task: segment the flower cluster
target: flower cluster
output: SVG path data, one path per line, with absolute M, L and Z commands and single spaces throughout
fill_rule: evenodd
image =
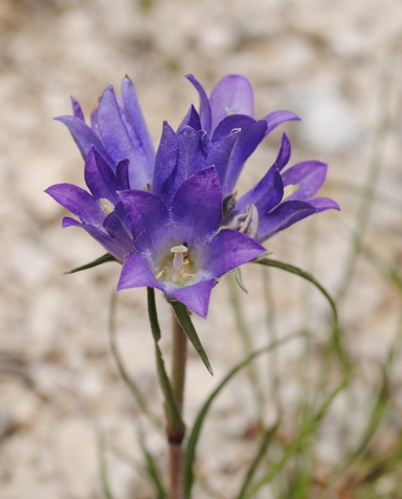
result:
M 260 120 L 254 118 L 253 91 L 247 79 L 238 75 L 229 75 L 220 80 L 208 97 L 203 87 L 191 74 L 188 79 L 198 91 L 200 99 L 199 113 L 192 105 L 176 131 L 165 121 L 159 145 L 155 152 L 132 82 L 124 77 L 119 98 L 111 85 L 104 92 L 87 125 L 79 102 L 72 100 L 74 116 L 63 116 L 58 118 L 70 131 L 85 160 L 85 181 L 90 193 L 72 184 L 59 184 L 49 187 L 46 192 L 78 218 L 64 217 L 63 226 L 78 226 L 83 228 L 123 265 L 117 289 L 146 286 L 159 289 L 171 299 L 178 300 L 203 317 L 207 315 L 211 291 L 218 279 L 226 273 L 260 256 L 266 249 L 260 244 L 279 231 L 308 216 L 338 206 L 334 201 L 326 198 L 312 198 L 325 180 L 327 166 L 319 161 L 305 161 L 284 170 L 290 159 L 291 147 L 287 136 L 283 134 L 280 149 L 275 162 L 258 184 L 237 200 L 233 191 L 246 161 L 266 136 L 281 123 L 300 118 L 290 111 L 277 111 Z

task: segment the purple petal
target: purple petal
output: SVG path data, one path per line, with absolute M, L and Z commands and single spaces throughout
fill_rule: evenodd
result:
M 169 235 L 167 227 L 169 222 L 169 215 L 166 207 L 160 198 L 149 192 L 136 190 L 127 190 L 119 193 L 128 217 L 135 246 L 138 252 L 145 251 L 150 251 L 155 255 L 159 253 L 161 247 Z
M 91 149 L 94 148 L 102 155 L 111 167 L 114 167 L 114 162 L 110 157 L 104 146 L 99 138 L 89 126 L 85 124 L 82 120 L 74 116 L 61 116 L 54 119 L 64 124 L 68 128 L 82 155 L 85 159 Z
M 208 311 L 210 296 L 215 283 L 215 278 L 210 280 L 204 281 L 191 286 L 180 288 L 168 294 L 172 297 L 183 303 L 185 305 L 190 309 L 202 317 L 206 318 Z
M 256 241 L 243 233 L 229 229 L 224 229 L 219 231 L 211 241 L 209 245 L 205 250 L 205 269 L 217 279 L 229 271 L 256 258 L 261 254 L 267 250 Z
M 177 186 L 200 170 L 205 166 L 205 157 L 203 153 L 202 140 L 203 131 L 196 131 L 190 127 L 186 127 L 177 135 L 178 147 L 178 156 L 176 180 Z
M 126 190 L 130 188 L 129 179 L 129 166 L 130 162 L 127 158 L 127 160 L 123 160 L 118 163 L 116 169 L 116 179 L 118 187 L 118 190 Z
M 132 238 L 128 233 L 126 228 L 116 213 L 112 212 L 104 219 L 103 226 L 107 233 L 116 240 L 117 240 L 127 249 L 126 253 L 135 250 Z
M 254 151 L 258 145 L 263 139 L 265 135 L 266 125 L 266 121 L 263 120 L 256 122 L 241 132 L 239 139 L 235 147 L 233 152 L 225 181 L 223 187 L 223 193 L 224 197 L 232 193 L 233 190 L 243 167 L 244 163 Z
M 243 115 L 230 115 L 222 120 L 214 131 L 212 136 L 212 140 L 215 141 L 219 140 L 221 138 L 230 134 L 235 130 L 237 131 L 240 130 L 242 131 L 256 123 L 258 121 L 249 116 Z
M 131 133 L 133 144 L 144 167 L 148 169 L 148 178 L 151 178 L 153 166 L 155 158 L 155 150 L 142 112 L 140 107 L 135 88 L 131 80 L 127 76 L 123 79 L 121 88 L 124 105 L 129 118 L 128 126 Z
M 200 116 L 202 128 L 209 136 L 211 133 L 211 128 L 212 118 L 210 105 L 208 97 L 203 87 L 193 75 L 187 73 L 186 77 L 193 85 L 199 93 L 200 101 Z
M 308 204 L 315 208 L 317 212 L 321 212 L 329 209 L 333 209 L 340 210 L 338 203 L 328 198 L 314 198 L 316 199 L 309 200 Z
M 94 226 L 81 223 L 69 217 L 65 217 L 63 220 L 63 228 L 71 226 L 79 227 L 85 230 L 90 236 L 96 240 L 110 253 L 115 256 L 118 260 L 122 262 L 125 258 L 130 249 L 129 247 L 125 247 L 121 242 L 121 241 L 113 238 L 102 230 Z
M 192 104 L 190 108 L 185 117 L 179 126 L 177 130 L 177 133 L 181 132 L 184 128 L 188 126 L 194 129 L 195 130 L 201 130 L 201 125 L 200 116 Z
M 300 201 L 286 201 L 269 213 L 259 218 L 259 225 L 257 235 L 257 240 L 262 242 L 271 237 L 276 233 L 305 218 L 318 211 L 308 203 Z
M 151 287 L 163 290 L 164 286 L 160 281 L 155 278 L 149 267 L 147 260 L 143 255 L 133 252 L 131 252 L 128 256 L 123 266 L 119 282 L 118 281 L 117 290 L 119 291 L 123 289 L 142 287 Z
M 101 225 L 105 217 L 105 215 L 98 200 L 93 197 L 87 192 L 79 187 L 71 184 L 64 183 L 51 186 L 45 192 L 58 202 L 58 203 L 77 216 L 85 223 L 97 226 Z
M 297 185 L 300 187 L 287 199 L 294 200 L 307 201 L 315 194 L 322 185 L 325 180 L 327 172 L 327 165 L 321 162 L 313 160 L 314 161 L 307 161 L 299 163 L 283 173 L 282 176 L 284 186 L 291 185 Z
M 212 236 L 219 227 L 222 217 L 222 198 L 221 187 L 218 175 L 214 167 L 207 167 L 188 179 L 182 184 L 173 198 L 172 207 L 172 215 L 175 226 L 175 230 L 182 240 L 180 243 L 194 241 L 200 244 L 205 240 Z
M 98 127 L 103 140 L 113 160 L 117 163 L 123 159 L 131 158 L 131 154 L 132 146 L 126 128 L 122 119 L 121 113 L 113 87 L 110 84 L 103 93 L 100 99 L 98 108 L 97 117 Z
M 250 82 L 244 77 L 240 75 L 227 75 L 219 81 L 212 91 L 209 100 L 212 113 L 212 132 L 222 120 L 230 114 L 244 114 L 252 117 L 254 114 L 254 102 L 253 91 Z
M 281 145 L 276 159 L 273 166 L 274 166 L 280 171 L 286 166 L 290 158 L 291 154 L 291 144 L 288 138 L 285 133 L 283 133 L 281 141 Z
M 221 184 L 223 184 L 226 177 L 232 154 L 233 149 L 239 137 L 240 132 L 237 131 L 225 136 L 214 142 L 212 142 L 212 146 L 204 163 L 209 166 L 215 166 L 218 173 Z
M 279 125 L 284 122 L 290 121 L 301 120 L 301 118 L 294 113 L 289 111 L 283 110 L 279 110 L 269 114 L 263 118 L 267 123 L 267 128 L 265 134 L 266 136 L 273 131 Z
M 174 179 L 170 178 L 176 167 L 177 162 L 178 150 L 177 137 L 174 131 L 167 122 L 163 122 L 163 127 L 162 134 L 156 156 L 155 163 L 152 185 L 152 191 L 154 194 L 162 196 L 163 199 L 170 198 L 172 194 L 170 192 Z
M 73 111 L 73 115 L 77 118 L 84 122 L 85 122 L 85 120 L 83 112 L 79 102 L 74 98 L 72 96 L 71 98 L 72 107 Z
M 111 157 L 116 164 L 124 159 L 129 159 L 132 166 L 130 170 L 130 185 L 134 188 L 145 188 L 150 181 L 150 177 L 149 173 L 144 165 L 144 155 L 138 142 L 134 142 L 133 136 L 129 135 L 127 127 L 120 108 L 114 91 L 113 87 L 109 86 L 102 95 L 99 103 L 97 117 L 99 130 L 103 141 Z
M 99 139 L 100 141 L 101 139 L 101 137 L 99 131 L 98 125 L 98 121 L 97 117 L 98 115 L 98 111 L 99 110 L 95 109 L 91 112 L 90 117 L 90 123 L 92 130 Z
M 279 204 L 283 196 L 283 185 L 281 176 L 274 165 L 259 182 L 257 185 L 240 198 L 231 214 L 231 218 L 238 214 L 246 211 L 247 206 L 252 204 L 256 205 L 260 215 L 265 214 L 277 205 Z
M 85 164 L 85 168 L 84 173 L 85 177 L 85 181 L 93 196 L 98 199 L 105 198 L 115 203 L 119 200 L 116 192 L 119 188 L 116 182 L 116 179 L 114 174 L 109 166 L 98 152 L 92 148 L 88 154 Z

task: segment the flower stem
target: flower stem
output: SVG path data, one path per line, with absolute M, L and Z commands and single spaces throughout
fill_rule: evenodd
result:
M 179 412 L 180 417 L 182 416 L 184 395 L 185 377 L 187 354 L 187 336 L 173 313 L 173 342 L 171 383 L 173 392 Z M 170 499 L 183 499 L 182 465 L 182 444 L 184 437 L 186 431 L 182 428 L 172 428 L 168 433 L 170 468 Z

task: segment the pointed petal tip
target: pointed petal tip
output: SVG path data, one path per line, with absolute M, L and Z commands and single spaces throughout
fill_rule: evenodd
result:
M 71 118 L 71 116 L 69 115 L 60 115 L 52 118 L 54 119 L 52 120 L 58 121 L 62 123 L 63 123 L 66 118 Z
M 208 279 L 210 280 L 200 282 L 196 284 L 177 289 L 170 293 L 171 297 L 179 301 L 202 318 L 205 319 L 207 318 L 211 293 L 216 281 L 215 279 Z
M 329 198 L 314 198 L 307 202 L 315 209 L 317 213 L 331 209 L 338 210 L 336 211 L 341 211 L 339 204 L 335 201 Z

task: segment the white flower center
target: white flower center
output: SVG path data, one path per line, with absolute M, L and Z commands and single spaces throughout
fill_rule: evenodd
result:
M 193 260 L 190 257 L 188 248 L 183 244 L 171 247 L 168 253 L 162 258 L 161 263 L 155 276 L 159 280 L 167 284 L 172 284 L 176 287 L 181 287 L 192 284 L 197 278 L 197 270 Z

